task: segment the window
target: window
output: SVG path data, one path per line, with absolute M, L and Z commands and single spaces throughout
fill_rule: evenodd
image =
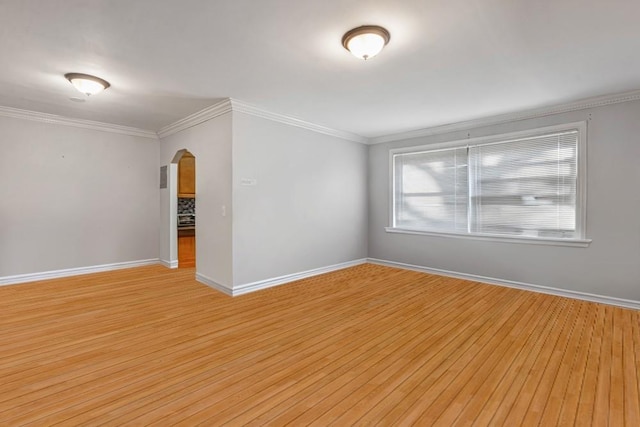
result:
M 392 175 L 392 189 L 391 226 L 386 230 L 394 232 L 411 232 L 497 239 L 518 239 L 538 243 L 542 241 L 589 243 L 584 239 L 585 123 L 568 125 L 433 146 L 391 151 Z

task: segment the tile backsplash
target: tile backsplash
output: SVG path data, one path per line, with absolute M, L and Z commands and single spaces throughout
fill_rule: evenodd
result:
M 178 214 L 195 214 L 195 198 L 178 198 L 178 202 L 177 211 Z

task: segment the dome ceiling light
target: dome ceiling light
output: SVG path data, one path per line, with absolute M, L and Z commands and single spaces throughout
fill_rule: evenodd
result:
M 377 55 L 390 40 L 390 33 L 384 27 L 368 25 L 355 28 L 345 33 L 342 39 L 342 43 L 344 47 L 355 56 L 361 59 L 367 60 Z
M 70 81 L 77 90 L 87 95 L 87 96 L 94 95 L 110 87 L 110 83 L 98 77 L 86 74 L 78 73 L 69 73 L 65 74 L 65 78 Z

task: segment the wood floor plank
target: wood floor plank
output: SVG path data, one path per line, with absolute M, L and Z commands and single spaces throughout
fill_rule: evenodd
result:
M 477 296 L 469 291 L 466 295 L 459 293 L 459 298 L 454 299 L 448 298 L 441 298 L 435 294 L 430 294 L 430 299 L 438 301 L 437 307 L 429 307 L 429 311 L 424 310 L 412 318 L 416 320 L 411 323 L 405 321 L 401 325 L 402 332 L 388 338 L 371 350 L 376 352 L 372 355 L 360 354 L 376 364 L 384 360 L 392 362 L 398 358 L 398 350 L 410 343 L 416 343 L 426 339 L 437 340 L 437 337 L 444 337 L 447 333 L 446 327 L 438 327 L 438 321 L 446 317 L 446 308 L 450 306 L 466 307 L 472 314 Z M 321 400 L 322 392 L 334 378 L 339 378 L 343 381 L 343 376 L 350 368 L 348 364 L 344 364 L 334 371 L 309 386 L 301 389 L 296 393 L 297 402 L 306 402 L 305 407 L 313 407 L 313 401 L 308 399 Z M 291 420 L 301 413 L 289 410 L 291 406 L 291 401 L 284 401 L 279 405 L 273 406 L 267 402 L 259 407 L 246 412 L 240 417 L 234 418 L 234 422 L 243 422 L 248 421 L 255 411 L 267 411 L 254 420 L 260 423 L 273 422 L 273 418 L 283 414 Z M 369 371 L 371 364 L 365 365 L 358 363 L 357 367 L 360 372 Z M 427 326 L 423 320 L 426 315 L 432 320 Z M 280 418 L 279 423 L 286 422 Z M 445 310 L 439 310 L 439 307 L 445 308 Z M 433 313 L 437 309 L 440 313 Z M 394 356 L 392 361 L 389 357 Z M 373 380 L 372 383 L 379 384 Z M 450 284 L 455 287 L 455 283 Z
M 561 407 L 557 422 L 558 425 L 568 425 L 573 423 L 575 419 L 583 386 L 584 374 L 586 370 L 589 352 L 591 348 L 593 340 L 593 334 L 597 319 L 597 313 L 596 306 L 588 303 L 585 307 L 587 311 L 583 323 L 583 330 L 578 340 L 573 343 L 576 348 L 573 362 L 568 373 L 569 377 L 565 380 L 566 386 L 565 394 L 554 397 L 560 400 Z
M 255 321 L 260 323 L 260 327 L 256 327 L 256 325 L 248 325 L 253 327 L 250 334 L 243 334 L 243 340 L 251 343 L 247 344 L 249 345 L 253 344 L 258 337 L 265 338 L 263 326 L 270 323 L 268 321 L 271 314 L 266 316 L 261 316 L 259 321 Z M 188 325 L 185 325 L 184 320 L 183 316 L 177 326 L 179 328 L 188 329 Z M 223 333 L 227 333 L 233 329 L 229 324 L 225 324 L 227 326 L 221 329 L 225 332 Z M 105 342 L 112 347 L 114 339 L 111 337 Z M 212 330 L 208 329 L 207 339 L 212 338 Z M 304 322 L 299 322 L 294 326 L 299 328 L 304 326 Z M 125 342 L 129 342 L 130 337 L 125 337 Z M 190 346 L 195 346 L 198 342 L 192 342 Z M 215 331 L 214 336 L 219 335 L 219 331 Z M 207 319 L 207 321 L 215 321 L 215 319 Z M 282 329 L 278 329 L 278 333 L 282 333 Z M 278 314 L 273 314 L 273 317 L 278 317 Z M 134 332 L 139 335 L 140 331 L 139 330 Z M 28 378 L 32 381 L 34 379 Z M 50 368 L 51 364 L 47 367 Z M 274 338 L 272 335 L 270 338 Z M 95 343 L 94 345 L 91 347 L 95 347 Z M 136 347 L 137 350 L 140 347 Z M 46 355 L 50 357 L 52 355 Z M 280 317 L 281 321 L 283 319 Z M 172 322 L 175 320 L 171 320 Z M 245 322 L 245 326 L 247 325 Z
M 327 385 L 328 389 L 321 389 L 317 396 L 325 396 L 321 400 L 316 397 L 308 403 L 309 408 L 292 421 L 296 424 L 316 423 L 320 425 L 335 421 L 336 416 L 342 412 L 344 404 L 352 406 L 364 395 L 366 395 L 370 385 L 377 385 L 376 394 L 384 393 L 383 385 L 392 389 L 396 387 L 396 383 L 400 383 L 416 369 L 421 367 L 421 361 L 430 360 L 424 349 L 428 349 L 433 352 L 440 348 L 454 346 L 453 342 L 457 343 L 462 341 L 454 341 L 458 336 L 455 327 L 458 319 L 446 318 L 441 324 L 434 322 L 433 328 L 438 330 L 436 334 L 430 335 L 422 334 L 416 342 L 417 346 L 409 345 L 404 342 L 402 347 L 396 347 L 382 360 L 375 365 L 362 370 L 358 376 L 353 378 L 336 391 L 335 383 Z M 476 302 L 473 307 L 465 310 L 466 315 L 477 317 L 488 307 Z M 281 417 L 273 420 L 277 425 L 284 421 Z M 290 410 L 286 417 L 287 421 L 295 412 Z M 494 299 L 493 303 L 497 303 Z
M 593 336 L 588 355 L 587 364 L 582 374 L 582 385 L 580 391 L 580 398 L 578 407 L 574 422 L 576 426 L 585 425 L 589 425 L 593 423 L 593 418 L 596 396 L 596 388 L 600 367 L 600 356 L 604 334 L 606 333 L 606 313 L 608 308 L 604 306 L 599 306 L 595 309 L 597 311 L 595 324 L 593 332 Z
M 543 297 L 540 304 L 532 303 L 530 309 L 523 317 L 527 320 L 525 324 L 511 330 L 507 337 L 510 342 L 510 348 L 503 354 L 497 351 L 492 352 L 487 361 L 492 363 L 490 368 L 483 366 L 478 372 L 487 374 L 482 378 L 464 385 L 455 401 L 460 404 L 448 406 L 439 419 L 439 423 L 458 423 L 470 425 L 479 418 L 483 410 L 494 412 L 487 408 L 494 392 L 500 397 L 501 384 L 503 388 L 509 381 L 508 372 L 518 372 L 517 361 L 525 359 L 521 356 L 531 345 L 531 341 L 538 337 L 548 323 L 549 319 L 548 312 L 553 308 L 552 301 Z M 463 397 L 462 393 L 466 393 L 466 397 Z M 461 407 L 458 411 L 456 406 Z
M 460 415 L 465 406 L 471 402 L 478 394 L 478 389 L 484 384 L 490 384 L 492 375 L 498 378 L 502 376 L 498 365 L 509 361 L 522 345 L 522 341 L 519 339 L 521 334 L 527 335 L 527 329 L 536 325 L 534 318 L 545 307 L 535 303 L 524 307 L 527 311 L 519 310 L 517 315 L 513 316 L 506 322 L 500 326 L 499 330 L 484 347 L 458 374 L 452 381 L 430 409 L 430 413 L 423 413 L 417 422 L 427 421 L 442 424 L 453 424 Z
M 636 314 L 629 310 L 623 310 L 623 346 L 624 380 L 624 403 L 625 425 L 631 426 L 636 425 L 640 425 L 640 395 L 639 391 L 640 385 L 639 376 L 640 378 L 639 362 L 635 348 L 634 335 L 634 326 L 638 327 L 638 319 Z
M 593 423 L 597 425 L 608 425 L 610 412 L 611 374 L 613 368 L 612 363 L 613 327 L 613 310 L 606 310 L 602 343 L 600 350 L 600 359 L 596 389 L 593 418 Z
M 556 312 L 556 318 L 552 328 L 552 332 L 543 346 L 537 349 L 532 349 L 535 359 L 529 370 L 523 378 L 521 377 L 514 385 L 514 391 L 518 394 L 507 414 L 499 410 L 492 422 L 497 424 L 514 425 L 524 425 L 523 420 L 529 413 L 531 406 L 535 403 L 533 410 L 541 403 L 533 401 L 539 386 L 547 371 L 549 359 L 553 356 L 556 349 L 561 338 L 566 331 L 566 323 L 573 313 L 574 306 L 568 301 L 560 301 L 561 309 Z
M 554 299 L 549 302 L 549 309 L 546 313 L 542 330 L 532 332 L 530 339 L 526 341 L 519 356 L 492 391 L 486 393 L 484 401 L 476 404 L 482 405 L 482 409 L 478 415 L 474 417 L 463 413 L 462 421 L 476 426 L 497 425 L 502 423 L 517 400 L 518 395 L 529 373 L 537 361 L 540 350 L 547 345 L 556 323 L 557 314 L 562 307 L 561 300 Z
M 611 426 L 624 425 L 625 419 L 625 399 L 623 345 L 623 310 L 613 310 L 612 337 L 612 355 L 610 377 L 610 402 L 609 419 L 608 424 Z
M 130 388 L 134 388 L 129 392 L 137 395 L 143 397 L 147 394 L 151 394 L 154 389 L 151 387 L 162 387 L 164 392 L 170 393 L 171 389 L 171 382 L 168 386 L 160 382 L 167 379 L 158 375 L 154 375 L 151 383 L 143 379 L 130 384 Z M 115 390 L 106 390 L 103 394 L 102 398 L 103 402 L 94 400 L 89 407 L 89 411 L 93 408 L 100 407 L 94 411 L 104 412 L 113 404 L 117 406 L 118 402 L 112 399 L 113 395 L 117 395 L 118 391 L 116 388 Z M 176 387 L 180 387 L 183 382 L 183 376 L 188 373 L 183 372 L 182 375 L 175 375 L 173 366 L 169 371 L 173 376 L 171 378 L 176 378 Z M 77 416 L 83 416 L 82 413 L 87 412 L 87 406 L 79 407 Z M 250 374 L 250 370 L 245 369 L 237 375 L 246 376 Z M 213 384 L 222 385 L 229 381 L 229 377 L 223 381 L 213 382 Z M 191 374 L 197 374 L 199 381 L 201 376 L 206 374 L 200 374 L 197 369 L 191 372 Z M 296 334 L 301 333 L 306 336 L 307 335 L 304 331 L 300 332 L 296 329 Z M 349 310 L 353 311 L 350 305 L 345 305 Z M 58 416 L 55 416 L 48 421 L 56 420 Z M 136 393 L 135 389 L 145 390 Z M 225 392 L 229 392 L 230 388 L 225 388 Z M 258 369 L 258 364 L 253 368 Z M 193 387 L 198 387 L 197 382 Z M 277 357 L 272 360 L 278 361 Z M 234 344 L 238 340 L 233 340 Z M 264 366 L 260 366 L 259 368 L 264 368 Z M 105 401 L 110 404 L 104 404 Z M 226 369 L 222 373 L 226 373 Z M 63 416 L 68 416 L 68 413 Z M 91 414 L 97 414 L 94 412 Z
M 473 320 L 457 326 L 457 330 L 454 334 L 454 338 L 446 343 L 444 347 L 434 347 L 412 376 L 401 384 L 394 390 L 393 394 L 401 398 L 396 405 L 390 407 L 384 404 L 375 407 L 358 421 L 364 423 L 372 423 L 378 421 L 384 424 L 394 423 L 397 419 L 407 424 L 413 422 L 437 399 L 441 392 L 445 390 L 453 374 L 457 373 L 461 366 L 465 366 L 469 359 L 497 329 L 497 325 L 514 315 L 518 307 L 522 307 L 521 295 L 516 290 L 504 294 L 508 299 L 504 301 L 498 301 L 498 305 L 486 311 L 483 316 L 476 316 Z
M 183 377 L 191 372 L 192 373 L 199 374 L 198 366 L 203 366 L 199 363 L 196 367 L 187 372 L 176 372 L 175 366 L 173 366 L 169 369 L 165 368 L 156 374 L 137 379 L 136 381 L 128 382 L 129 388 L 134 388 L 129 393 L 135 393 L 135 389 L 144 389 L 144 392 L 136 394 L 139 397 L 143 397 L 152 392 L 151 386 L 156 386 L 161 388 L 166 392 L 170 392 L 170 389 L 167 384 L 167 380 L 174 378 L 176 383 L 179 384 L 183 383 Z M 110 402 L 112 401 L 111 397 L 120 393 L 119 388 L 119 384 L 117 381 L 112 388 L 103 388 L 102 399 Z M 225 345 L 220 347 L 225 350 L 224 353 L 228 355 L 230 348 L 232 351 L 232 355 L 237 352 L 235 348 Z M 299 327 L 295 329 L 295 334 L 300 334 L 304 337 L 309 334 L 303 329 L 301 331 Z M 79 406 L 77 409 L 80 415 L 88 410 L 86 406 Z M 228 365 L 223 364 L 224 369 L 223 374 L 227 372 L 230 369 Z M 236 347 L 241 340 L 234 339 L 232 344 Z M 234 332 L 234 328 L 230 327 L 225 330 L 230 333 Z M 100 406 L 99 402 L 92 402 L 92 406 Z M 109 407 L 104 405 L 99 409 L 103 411 Z M 60 416 L 69 416 L 72 411 L 67 411 L 67 413 Z M 248 371 L 244 369 L 243 374 L 248 375 Z M 324 315 L 315 320 L 326 318 Z M 348 310 L 353 310 L 350 306 L 346 306 Z M 23 413 L 23 418 L 25 420 L 27 415 Z M 253 340 L 252 344 L 257 344 L 259 343 Z M 54 420 L 58 416 L 55 416 L 49 420 Z M 70 393 L 70 398 L 73 398 L 73 393 Z M 275 330 L 280 334 L 280 329 Z M 219 367 L 221 362 L 216 362 Z M 234 364 L 237 360 L 233 360 Z M 340 313 L 333 313 L 339 315 Z M 354 301 L 358 301 L 355 298 Z M 262 369 L 264 366 L 260 366 Z M 183 367 L 179 365 L 178 367 Z M 260 354 L 255 355 L 259 356 Z
M 369 264 L 365 264 L 234 298 L 223 295 L 194 281 L 194 269 L 173 270 L 152 266 L 42 281 L 0 288 L 0 425 L 284 425 L 527 425 L 640 425 L 640 317 L 637 311 Z
M 426 376 L 422 383 L 429 384 L 429 388 L 424 391 L 425 396 L 417 399 L 414 405 L 405 413 L 400 418 L 404 423 L 431 424 L 435 423 L 438 417 L 447 407 L 453 397 L 460 392 L 459 386 L 468 382 L 478 365 L 484 362 L 487 355 L 494 351 L 502 336 L 499 331 L 509 330 L 516 321 L 523 319 L 519 310 L 525 307 L 519 295 L 517 302 L 513 303 L 511 309 L 505 312 L 500 316 L 496 316 L 489 322 L 485 320 L 485 324 L 490 325 L 482 335 L 474 334 L 477 339 L 456 358 L 448 357 L 430 376 Z M 390 422 L 391 418 L 387 417 L 383 418 Z M 416 395 L 415 391 L 407 396 Z M 457 405 L 454 404 L 454 409 L 458 411 Z
M 322 365 L 329 356 L 327 355 L 332 349 L 324 349 L 326 340 L 324 336 L 317 336 L 317 346 L 308 350 L 314 353 L 312 358 L 300 354 L 290 357 L 282 356 L 282 366 L 274 365 L 269 366 L 269 370 L 262 373 L 258 372 L 245 371 L 243 375 L 251 375 L 253 382 L 249 387 L 237 385 L 236 377 L 230 377 L 228 383 L 211 384 L 210 388 L 216 388 L 227 385 L 225 393 L 220 393 L 217 400 L 223 408 L 228 406 L 241 405 L 242 398 L 250 399 L 254 404 L 257 398 L 255 392 L 263 388 L 267 389 L 270 383 L 281 381 L 288 382 L 287 378 L 294 376 L 298 382 L 305 373 L 313 373 Z M 162 413 L 166 408 L 183 409 L 180 405 L 190 407 L 181 411 L 181 416 L 186 416 L 196 411 L 201 407 L 206 408 L 215 405 L 216 399 L 207 399 L 199 403 L 194 394 L 188 399 L 177 400 L 168 395 L 166 399 L 174 399 L 170 402 L 155 400 L 137 411 L 127 411 L 126 418 L 141 412 L 149 411 L 148 416 L 154 414 L 154 408 L 160 408 Z M 204 385 L 203 389 L 196 387 L 194 391 L 197 395 L 207 396 L 208 387 Z M 341 345 L 355 348 L 359 343 L 345 340 Z M 282 368 L 286 366 L 293 374 L 284 372 Z M 372 336 L 362 335 L 362 338 L 368 339 Z M 325 350 L 327 354 L 322 353 Z
M 585 324 L 588 320 L 589 303 L 576 302 L 577 308 L 577 315 L 574 321 L 572 328 L 566 338 L 566 342 L 564 348 L 555 353 L 558 358 L 556 363 L 552 362 L 548 365 L 557 364 L 557 370 L 549 369 L 547 379 L 542 381 L 542 386 L 537 389 L 538 396 L 536 400 L 541 403 L 533 407 L 529 417 L 525 417 L 525 423 L 533 421 L 534 417 L 530 416 L 535 413 L 535 417 L 540 425 L 556 425 L 558 421 L 565 399 L 569 398 L 568 386 L 571 374 L 575 368 L 575 363 L 580 347 L 583 345 Z M 544 388 L 544 384 L 550 385 Z M 546 402 L 542 403 L 545 399 L 546 394 Z
M 392 323 L 388 313 L 375 310 L 376 314 L 364 312 L 356 324 L 361 324 L 362 319 L 374 319 L 378 317 L 384 320 L 386 329 L 369 330 L 363 334 L 358 327 L 358 337 L 354 338 L 346 336 L 346 344 L 340 346 L 342 350 L 349 350 L 337 353 L 323 341 L 322 345 L 328 351 L 322 360 L 321 365 L 315 363 L 310 366 L 287 365 L 287 369 L 295 368 L 295 378 L 304 384 L 303 379 L 304 369 L 310 368 L 312 373 L 325 366 L 337 367 L 335 371 L 326 371 L 323 379 L 314 383 L 317 397 L 317 386 L 326 382 L 337 376 L 343 382 L 348 376 L 337 374 L 341 372 L 349 374 L 349 370 L 344 370 L 345 365 L 351 369 L 356 367 L 363 368 L 362 361 L 369 365 L 375 361 L 377 356 L 385 356 L 385 351 L 380 346 L 403 338 L 410 334 L 414 335 L 420 332 L 411 326 L 420 327 L 420 319 L 413 315 L 413 321 L 405 315 L 412 312 L 412 306 L 417 301 L 408 294 L 407 311 L 403 311 L 405 323 L 401 324 Z M 186 424 L 202 421 L 209 418 L 214 413 L 216 418 L 210 421 L 214 423 L 221 423 L 228 416 L 233 416 L 235 411 L 247 409 L 253 409 L 253 405 L 260 403 L 260 391 L 265 384 L 276 379 L 276 375 L 272 375 L 262 380 L 258 379 L 249 389 L 245 389 L 243 394 L 244 400 L 240 399 L 240 395 L 236 394 L 233 401 L 234 405 L 230 406 L 230 401 L 206 402 L 199 408 L 192 407 L 183 414 L 190 416 L 185 419 Z M 303 395 L 300 391 L 296 396 L 298 401 L 303 403 Z M 324 354 L 316 352 L 315 357 L 320 357 Z M 363 352 L 367 352 L 368 357 L 364 357 Z M 286 376 L 291 376 L 286 372 L 282 372 Z M 359 339 L 364 339 L 361 344 Z M 368 353 L 370 348 L 373 353 Z M 422 304 L 418 302 L 418 307 Z

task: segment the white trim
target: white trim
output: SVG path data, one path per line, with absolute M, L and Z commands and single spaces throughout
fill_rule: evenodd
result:
M 9 285 L 35 281 L 59 278 L 116 270 L 151 265 L 158 265 L 161 261 L 156 258 L 155 259 L 139 260 L 108 264 L 50 271 L 17 275 L 0 277 L 0 285 Z
M 166 137 L 232 111 L 240 112 L 343 139 L 370 145 L 441 134 L 487 126 L 524 120 L 615 104 L 640 100 L 640 90 L 585 99 L 569 103 L 509 113 L 425 128 L 368 138 L 354 133 L 334 129 L 278 113 L 274 113 L 238 100 L 229 98 L 188 116 L 162 128 L 157 132 L 136 128 L 82 119 L 78 119 L 2 106 L 0 106 L 0 116 L 31 120 L 43 122 L 154 139 Z
M 575 111 L 640 100 L 640 90 L 628 92 L 584 99 L 574 102 L 504 114 L 448 124 L 369 138 L 368 143 L 372 145 L 382 143 L 435 135 L 512 122 L 548 116 Z
M 280 285 L 314 276 L 366 263 L 368 259 L 365 258 L 351 261 L 328 266 L 309 270 L 268 279 L 235 286 L 233 288 L 231 295 L 236 296 Z
M 332 136 L 346 140 L 366 144 L 368 143 L 368 138 L 352 133 L 334 129 L 302 120 L 294 117 L 268 111 L 256 106 L 234 99 L 230 99 L 233 112 L 240 112 L 276 122 L 309 130 L 315 132 Z
M 581 121 L 512 132 L 439 143 L 389 149 L 388 222 L 389 226 L 384 231 L 392 233 L 448 237 L 501 242 L 538 244 L 558 246 L 588 247 L 592 240 L 586 238 L 586 231 L 587 193 L 586 189 L 587 177 L 587 142 L 588 134 L 586 121 Z M 536 237 L 497 235 L 487 234 L 446 232 L 409 229 L 395 226 L 395 184 L 396 174 L 394 157 L 398 155 L 437 151 L 515 141 L 551 134 L 578 130 L 578 137 L 577 165 L 578 169 L 576 203 L 576 231 L 582 237 L 575 239 L 565 239 L 549 237 Z
M 51 114 L 0 106 L 0 116 L 43 122 L 154 139 L 163 138 L 229 112 L 237 111 L 343 139 L 370 145 L 428 136 L 530 119 L 615 104 L 640 100 L 640 90 L 584 99 L 573 102 L 509 113 L 425 128 L 368 138 L 357 134 L 338 130 L 308 122 L 294 117 L 271 112 L 235 99 L 228 98 L 160 129 L 157 133 L 153 131 L 95 121 L 65 117 Z
M 170 261 L 161 259 L 160 261 L 159 259 L 159 263 L 164 266 L 171 269 L 175 269 L 178 268 L 178 261 L 176 260 Z
M 588 247 L 593 239 L 571 239 L 549 238 L 518 236 L 479 234 L 474 234 L 460 233 L 417 230 L 389 227 L 385 227 L 385 231 L 389 233 L 418 235 L 451 238 L 510 243 L 520 243 L 555 246 L 580 247 Z
M 232 111 L 232 107 L 231 100 L 228 98 L 219 102 L 175 122 L 160 129 L 157 134 L 159 138 L 163 138 L 179 132 L 228 113 Z
M 200 273 L 195 274 L 196 281 L 197 281 L 229 296 L 234 296 L 233 291 L 230 287 L 216 282 L 212 279 Z
M 577 123 L 578 135 L 577 170 L 576 206 L 581 210 L 576 216 L 576 230 L 580 230 L 582 239 L 586 239 L 587 235 L 587 183 L 588 167 L 587 163 L 588 143 L 588 121 Z
M 347 140 L 366 144 L 368 139 L 359 135 L 326 127 L 312 123 L 293 117 L 271 112 L 250 104 L 234 99 L 228 98 L 222 101 L 164 127 L 158 131 L 158 137 L 163 138 L 194 126 L 222 115 L 233 111 L 243 113 L 292 126 L 299 127 L 319 133 L 328 135 Z
M 369 263 L 398 268 L 451 277 L 494 285 L 502 286 L 540 293 L 610 305 L 631 309 L 640 310 L 640 301 L 619 298 L 582 292 L 551 287 L 531 284 L 476 275 L 414 265 L 392 261 L 368 258 Z
M 169 200 L 169 215 L 168 217 L 169 223 L 163 226 L 168 227 L 169 249 L 169 253 L 168 255 L 170 262 L 178 263 L 178 243 L 177 216 L 178 194 L 178 163 L 170 163 L 168 168 L 169 172 L 168 180 Z M 196 237 L 196 243 L 198 242 L 197 235 Z
M 153 139 L 157 140 L 157 134 L 152 131 L 136 128 L 88 120 L 72 118 L 51 114 L 0 106 L 0 117 L 7 117 L 41 122 L 51 124 L 70 126 L 80 128 L 108 132 Z

